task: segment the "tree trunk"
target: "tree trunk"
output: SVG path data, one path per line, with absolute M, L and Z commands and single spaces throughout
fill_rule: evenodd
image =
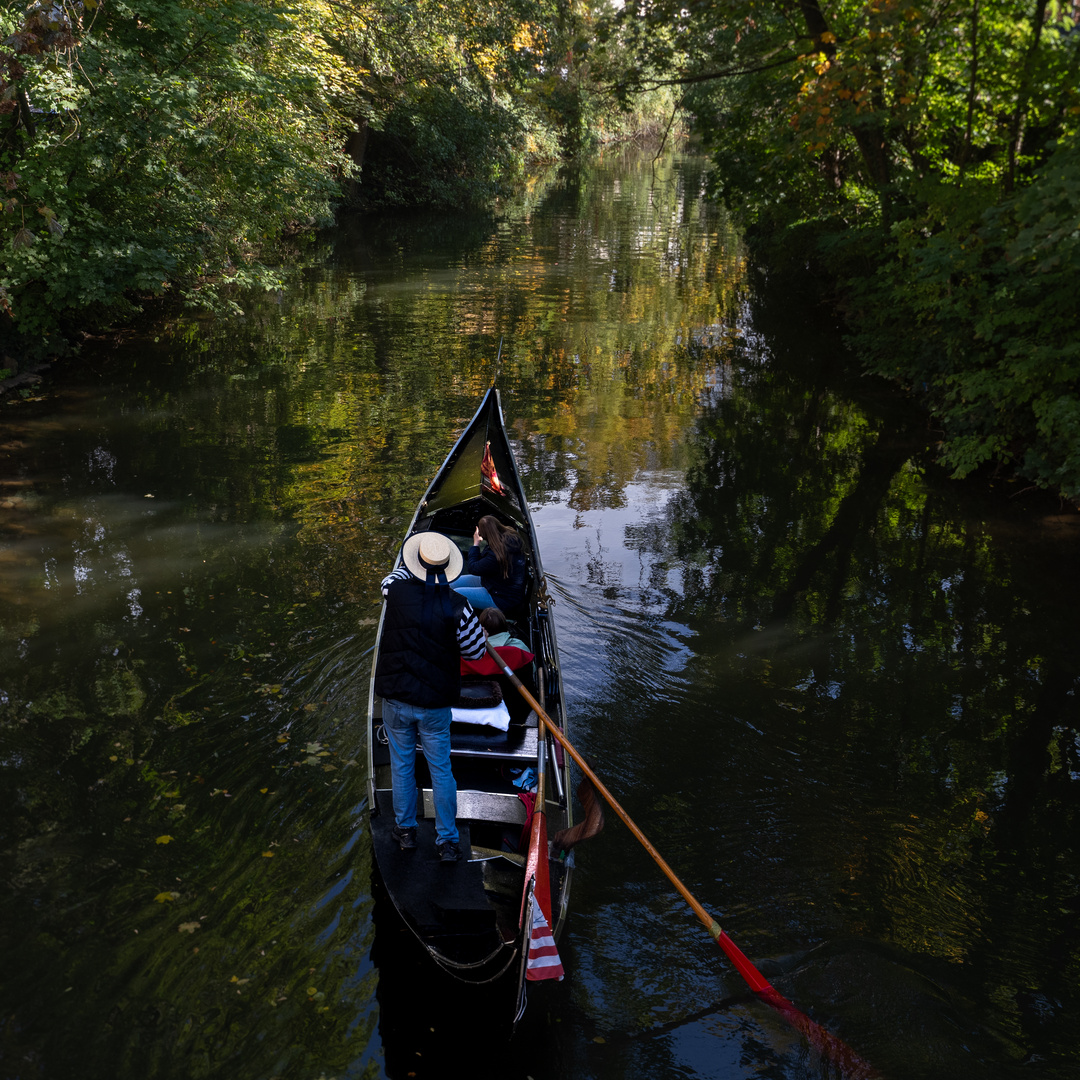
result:
M 891 160 L 884 130 L 879 113 L 875 112 L 872 117 L 857 125 L 852 125 L 851 131 L 862 156 L 868 177 L 877 190 L 884 219 L 888 221 L 891 217 Z M 822 40 L 824 35 L 832 31 L 818 0 L 798 0 L 798 6 L 809 34 L 814 39 L 815 45 L 831 62 L 835 60 L 836 46 L 834 42 Z
M 1015 186 L 1017 159 L 1021 143 L 1029 98 L 1032 73 L 1041 38 L 1041 34 L 1046 14 L 1047 0 L 1037 0 L 1033 20 L 1033 33 L 1032 42 L 1024 60 L 1017 92 L 1017 101 L 1011 123 L 1007 151 L 1008 156 L 1004 187 L 1006 193 L 1011 193 Z

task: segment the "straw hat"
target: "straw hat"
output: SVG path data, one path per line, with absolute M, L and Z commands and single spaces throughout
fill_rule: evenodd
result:
M 445 573 L 447 581 L 452 581 L 460 575 L 463 564 L 463 559 L 460 549 L 446 536 L 436 532 L 429 531 L 412 534 L 404 543 L 402 553 L 403 562 L 413 575 L 422 581 L 426 581 L 429 570 L 438 573 Z

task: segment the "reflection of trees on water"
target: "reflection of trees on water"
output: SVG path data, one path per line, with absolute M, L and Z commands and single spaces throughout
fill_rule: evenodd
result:
M 820 824 L 832 834 L 824 849 L 835 856 L 828 888 L 850 931 L 896 942 L 914 954 L 971 964 L 985 993 L 996 999 L 1008 994 L 1015 971 L 997 962 L 986 940 L 1020 943 L 1030 933 L 1044 935 L 1076 965 L 1076 941 L 1062 938 L 1059 913 L 1075 905 L 1075 880 L 1060 858 L 1075 843 L 1079 713 L 1074 614 L 1055 592 L 1076 585 L 1076 565 L 1065 544 L 1040 566 L 1014 560 L 1003 531 L 955 513 L 956 490 L 925 474 L 920 435 L 894 414 L 859 403 L 849 392 L 792 371 L 813 346 L 805 344 L 796 356 L 781 340 L 775 354 L 732 355 L 725 392 L 704 409 L 688 442 L 685 488 L 672 494 L 660 520 L 626 538 L 647 559 L 643 585 L 669 591 L 665 615 L 695 634 L 694 681 L 721 689 L 724 714 L 760 725 L 778 744 L 800 749 L 800 769 L 840 794 L 847 810 Z M 878 791 L 853 789 L 846 772 L 853 757 L 878 762 L 882 786 Z M 1061 970 L 1055 952 L 1037 948 L 1031 984 L 1053 984 Z M 799 842 L 805 824 L 774 822 L 777 858 Z M 1041 898 L 1020 884 L 1028 873 L 1040 882 Z
M 644 159 L 632 168 L 623 159 L 594 171 L 571 171 L 547 188 L 543 199 L 514 207 L 497 221 L 465 219 L 426 246 L 392 219 L 353 222 L 326 269 L 312 272 L 304 288 L 283 307 L 278 298 L 253 299 L 247 322 L 211 326 L 189 341 L 191 367 L 212 384 L 225 378 L 224 391 L 207 400 L 179 402 L 167 426 L 184 432 L 178 452 L 196 485 L 229 476 L 228 504 L 246 504 L 254 514 L 289 514 L 317 556 L 292 569 L 314 589 L 367 597 L 375 571 L 393 558 L 392 523 L 407 521 L 419 492 L 417 478 L 433 474 L 495 374 L 495 358 L 502 341 L 499 381 L 529 494 L 541 501 L 569 478 L 573 506 L 607 505 L 642 468 L 676 464 L 678 434 L 716 380 L 716 367 L 737 331 L 745 272 L 735 236 L 719 213 L 701 201 L 701 164 Z M 233 453 L 236 467 L 223 468 L 222 456 Z

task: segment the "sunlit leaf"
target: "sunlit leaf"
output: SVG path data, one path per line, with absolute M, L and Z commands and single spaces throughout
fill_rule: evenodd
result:
M 156 902 L 161 903 L 171 902 L 179 898 L 180 892 L 170 891 L 158 893 L 154 898 Z
M 167 844 L 171 842 L 174 838 L 170 835 L 164 835 L 157 837 L 155 843 L 160 844 Z

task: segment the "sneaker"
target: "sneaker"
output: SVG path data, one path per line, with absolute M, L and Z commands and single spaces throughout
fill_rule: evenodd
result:
M 399 844 L 402 851 L 412 851 L 416 849 L 417 845 L 416 837 L 417 831 L 416 827 L 411 827 L 403 828 L 395 824 L 392 830 L 392 836 Z
M 462 853 L 458 843 L 455 841 L 443 841 L 436 845 L 437 852 L 441 863 L 455 863 L 461 859 Z

